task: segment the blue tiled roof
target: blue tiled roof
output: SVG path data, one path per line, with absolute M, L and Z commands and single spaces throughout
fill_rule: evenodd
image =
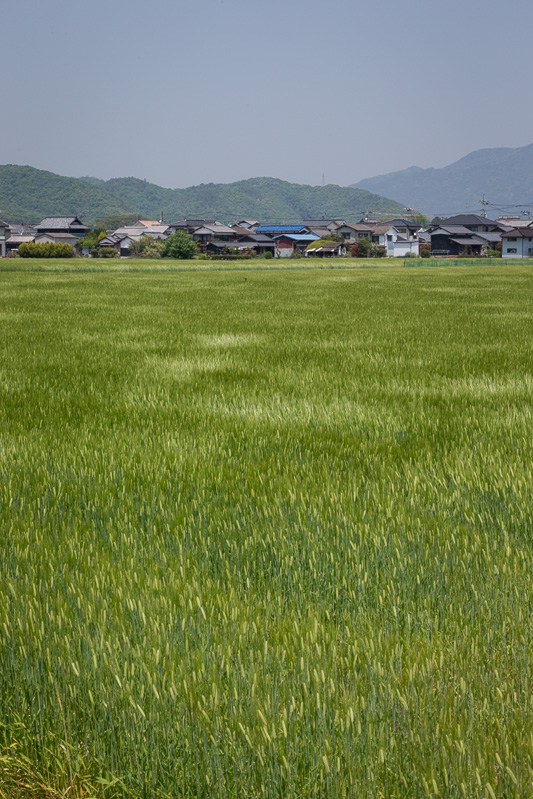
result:
M 304 225 L 261 225 L 255 229 L 255 233 L 268 232 L 276 232 L 293 233 L 297 233 L 306 228 Z

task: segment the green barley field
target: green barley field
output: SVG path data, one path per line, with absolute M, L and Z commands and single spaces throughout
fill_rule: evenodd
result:
M 172 799 L 420 799 L 427 797 L 506 799 L 533 797 L 533 423 L 533 268 L 527 265 L 433 268 L 269 268 L 253 267 L 195 271 L 56 271 L 27 263 L 18 271 L 0 271 L 0 797 Z

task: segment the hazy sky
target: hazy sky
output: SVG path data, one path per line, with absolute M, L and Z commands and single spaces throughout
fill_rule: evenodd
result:
M 450 0 L 442 4 L 429 0 L 261 0 L 213 0 L 195 1 L 97 0 L 19 0 L 2 8 L 2 46 L 0 50 L 3 111 L 0 116 L 0 163 L 26 164 L 70 176 L 120 177 L 133 175 L 172 188 L 211 182 L 228 182 L 258 176 L 272 176 L 300 183 L 353 183 L 363 178 L 412 166 L 443 166 L 480 147 L 519 147 L 533 142 L 533 110 L 528 91 L 531 79 L 533 12 L 532 0 Z

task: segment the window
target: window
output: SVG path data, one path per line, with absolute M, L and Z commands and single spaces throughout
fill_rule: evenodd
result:
M 507 240 L 510 242 L 515 242 L 517 241 L 516 237 L 509 237 Z
M 508 253 L 513 254 L 517 253 L 517 248 L 508 248 L 507 251 Z

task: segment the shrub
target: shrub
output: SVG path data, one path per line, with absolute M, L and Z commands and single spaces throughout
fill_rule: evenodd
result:
M 429 247 L 424 247 L 426 248 L 422 248 L 420 252 L 420 257 L 423 258 L 430 258 L 431 252 Z
M 142 235 L 139 240 L 131 243 L 130 248 L 130 255 L 139 258 L 160 258 L 166 241 L 162 239 L 157 239 L 147 235 Z
M 111 258 L 118 257 L 118 254 L 113 247 L 100 247 L 98 250 L 97 256 L 101 258 Z
M 274 256 L 272 252 L 270 251 L 268 251 L 264 253 L 262 257 L 265 259 L 272 259 Z
M 19 256 L 25 258 L 69 258 L 74 257 L 75 253 L 73 247 L 69 244 L 46 242 L 36 244 L 35 242 L 28 242 L 20 245 L 18 249 Z

